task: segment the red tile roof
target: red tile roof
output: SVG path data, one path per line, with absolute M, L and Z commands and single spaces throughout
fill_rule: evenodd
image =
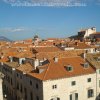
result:
M 83 68 L 82 64 L 85 62 L 81 57 L 73 57 L 69 58 L 62 58 L 57 61 L 59 62 L 55 62 L 52 60 L 50 60 L 50 62 L 46 69 L 45 68 L 44 72 L 40 73 L 36 73 L 32 72 L 27 74 L 33 77 L 37 78 L 41 80 L 46 80 L 57 79 L 67 77 L 72 77 L 80 75 L 83 75 L 95 73 L 95 69 L 90 66 L 88 67 L 90 68 Z M 69 63 L 72 67 L 73 65 L 73 71 L 72 72 L 68 72 L 65 68 L 65 65 L 66 67 Z
M 33 53 L 34 51 L 39 52 L 46 52 L 44 53 L 49 52 L 57 52 L 62 50 L 56 47 L 36 47 L 34 48 L 33 49 Z
M 69 44 L 69 46 L 74 47 L 76 49 L 84 49 L 91 48 L 91 46 L 86 44 L 83 42 L 78 42 L 77 45 L 75 43 L 71 44 Z

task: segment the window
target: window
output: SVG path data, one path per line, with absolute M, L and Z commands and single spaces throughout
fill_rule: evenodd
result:
M 19 83 L 17 83 L 17 88 L 19 91 Z
M 67 71 L 72 71 L 73 69 L 74 68 L 70 65 L 69 65 L 66 67 Z
M 22 75 L 20 75 L 20 79 L 22 79 Z
M 32 81 L 30 79 L 30 85 L 32 85 Z
M 87 63 L 84 63 L 84 68 L 88 68 L 89 67 L 89 63 L 85 62 Z
M 78 100 L 78 93 L 75 93 L 75 100 Z
M 72 86 L 76 85 L 76 81 L 72 81 L 71 84 Z
M 72 93 L 70 96 L 70 100 L 72 100 Z
M 17 72 L 17 78 L 19 76 Z
M 36 86 L 37 90 L 39 87 L 37 83 Z
M 70 94 L 69 98 L 71 98 L 68 100 L 78 100 L 78 93 L 72 93 L 74 94 Z
M 24 92 L 21 90 L 23 90 L 22 83 L 20 86 L 20 92 Z
M 29 100 L 33 100 L 33 95 L 31 91 L 30 93 L 30 97 L 31 99 Z
M 99 62 L 100 61 L 100 57 L 97 57 L 97 61 Z
M 36 96 L 36 100 L 39 100 L 39 98 L 40 97 Z
M 57 85 L 53 85 L 52 88 L 52 89 L 56 89 L 57 87 Z
M 94 93 L 93 89 L 89 89 L 88 92 L 88 98 L 90 98 L 94 96 Z
M 90 82 L 91 82 L 91 78 L 88 78 L 87 81 Z
M 27 90 L 24 86 L 25 96 L 25 100 L 27 100 Z

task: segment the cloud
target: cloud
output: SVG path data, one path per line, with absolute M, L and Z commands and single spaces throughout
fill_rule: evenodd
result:
M 69 6 L 86 6 L 87 2 L 86 4 L 86 0 L 3 0 L 4 2 L 12 5 L 13 6 L 66 6 L 64 7 Z M 87 1 L 88 1 L 89 0 L 87 0 Z
M 23 28 L 0 28 L 0 33 L 8 33 L 6 32 L 10 33 L 11 31 L 11 33 L 16 32 L 21 32 L 26 30 Z
M 11 30 L 13 32 L 21 32 L 25 30 L 24 28 L 16 28 Z

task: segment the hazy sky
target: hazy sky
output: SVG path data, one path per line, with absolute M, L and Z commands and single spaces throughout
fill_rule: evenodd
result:
M 5 36 L 11 39 L 12 40 L 17 40 L 21 39 L 30 38 L 34 36 L 32 35 L 38 34 L 41 38 L 54 37 L 65 37 L 77 34 L 77 31 L 82 28 L 87 28 L 95 26 L 97 29 L 97 31 L 100 31 L 100 0 L 50 0 L 39 0 L 36 2 L 37 0 L 0 0 L 0 36 Z

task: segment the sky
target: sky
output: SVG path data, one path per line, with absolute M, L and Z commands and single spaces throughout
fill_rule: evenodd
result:
M 96 27 L 98 32 L 100 32 L 100 0 L 0 0 L 0 36 L 5 36 L 12 40 L 20 40 L 29 38 L 33 38 L 34 35 L 39 35 L 39 37 L 43 39 L 48 38 L 54 38 L 52 37 L 62 38 L 67 37 L 72 35 L 76 35 L 79 30 L 82 29 L 93 27 Z

